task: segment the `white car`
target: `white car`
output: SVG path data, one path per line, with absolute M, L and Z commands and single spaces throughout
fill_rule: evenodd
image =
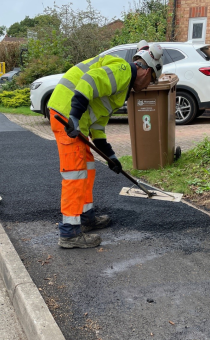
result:
M 210 45 L 193 44 L 189 42 L 185 42 L 181 43 L 177 42 L 165 42 L 161 44 L 163 51 L 163 73 L 175 73 L 179 79 L 177 86 L 176 107 L 176 124 L 182 125 L 190 123 L 197 117 L 202 114 L 205 110 L 210 108 Z M 30 109 L 35 112 L 40 113 L 49 118 L 49 112 L 47 106 L 50 96 L 63 74 L 57 74 L 38 79 L 31 84 L 31 93 L 30 95 L 31 105 Z M 119 56 L 131 63 L 132 58 L 136 51 L 137 43 L 116 46 L 100 54 L 103 55 L 110 54 Z M 126 113 L 126 105 L 118 111 Z

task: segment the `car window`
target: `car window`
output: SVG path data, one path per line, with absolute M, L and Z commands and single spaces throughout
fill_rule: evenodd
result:
M 175 62 L 180 60 L 185 59 L 185 56 L 179 51 L 175 49 L 166 49 L 167 53 L 170 55 L 171 59 Z
M 173 61 L 165 49 L 163 49 L 163 55 L 162 57 L 163 65 L 168 64 L 173 62 Z M 131 49 L 128 56 L 127 55 L 128 60 L 126 61 L 131 62 L 132 62 L 132 59 L 136 52 L 136 47 L 135 49 Z
M 111 52 L 107 53 L 108 54 L 113 56 L 117 56 L 122 58 L 125 59 L 126 59 L 126 55 L 128 50 L 126 49 L 122 50 L 124 49 L 120 50 L 115 50 Z
M 162 58 L 163 64 L 164 65 L 171 63 L 173 63 L 173 61 L 170 56 L 164 48 L 163 50 L 163 54 Z
M 131 62 L 132 62 L 133 58 L 133 57 L 136 53 L 137 49 L 136 48 L 134 49 L 130 49 L 129 54 L 127 57 L 129 59 L 126 61 Z
M 205 46 L 201 48 L 196 50 L 206 61 L 209 61 L 210 59 L 210 46 Z

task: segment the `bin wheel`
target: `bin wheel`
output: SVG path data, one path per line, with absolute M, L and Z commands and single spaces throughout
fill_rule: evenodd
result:
M 175 160 L 178 160 L 181 156 L 181 147 L 179 146 L 177 146 L 175 153 Z

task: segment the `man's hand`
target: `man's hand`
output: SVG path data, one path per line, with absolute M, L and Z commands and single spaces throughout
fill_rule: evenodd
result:
M 115 164 L 110 163 L 112 162 L 108 162 L 108 165 L 111 170 L 118 174 L 121 172 L 122 168 L 122 166 L 120 162 L 115 155 L 111 155 L 113 156 L 110 156 L 110 158 Z
M 65 130 L 67 134 L 70 138 L 76 138 L 78 135 L 80 131 L 77 130 L 77 128 L 79 124 L 79 120 L 73 116 L 70 116 L 68 121 L 69 127 L 65 127 Z

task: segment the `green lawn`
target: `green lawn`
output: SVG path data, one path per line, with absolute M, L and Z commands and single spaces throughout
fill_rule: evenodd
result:
M 210 139 L 206 138 L 194 148 L 182 154 L 180 158 L 169 166 L 155 170 L 137 170 L 133 169 L 132 156 L 125 156 L 120 158 L 124 170 L 128 172 L 133 176 L 137 178 L 140 178 L 150 184 L 163 190 L 173 192 L 182 193 L 191 199 L 195 196 L 210 193 Z
M 40 114 L 32 112 L 29 107 L 25 106 L 20 107 L 16 108 L 8 108 L 0 105 L 0 112 L 3 113 L 19 114 L 35 116 L 40 116 Z

